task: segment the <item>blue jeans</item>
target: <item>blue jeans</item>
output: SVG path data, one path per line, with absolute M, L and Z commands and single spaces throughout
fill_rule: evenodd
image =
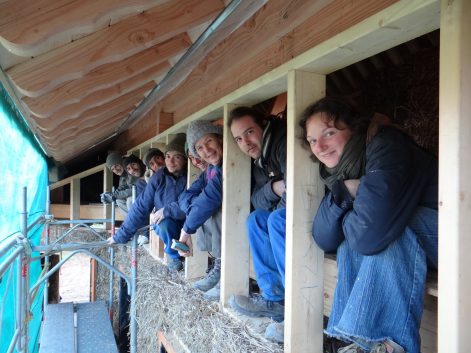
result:
M 165 218 L 158 224 L 154 224 L 152 227 L 156 234 L 161 238 L 165 245 L 164 252 L 171 258 L 179 258 L 179 253 L 175 250 L 171 249 L 172 239 L 179 240 L 181 230 L 183 225 L 182 221 L 175 220 L 171 218 Z
M 426 249 L 431 263 L 436 263 L 438 246 L 437 211 L 419 207 L 401 236 L 380 253 L 370 256 L 364 256 L 351 249 L 346 240 L 337 249 L 338 278 L 332 310 L 326 332 L 329 335 L 348 342 L 355 342 L 368 351 L 377 343 L 389 339 L 401 345 L 407 353 L 420 353 L 420 341 L 419 330 L 423 307 L 423 301 L 426 283 L 427 265 Z M 427 244 L 423 248 L 421 244 Z
M 262 292 L 263 297 L 267 300 L 274 301 L 284 300 L 285 265 L 285 248 L 286 226 L 286 209 L 280 209 L 271 212 L 264 210 L 256 210 L 251 213 L 247 220 L 248 238 L 254 266 L 258 284 Z

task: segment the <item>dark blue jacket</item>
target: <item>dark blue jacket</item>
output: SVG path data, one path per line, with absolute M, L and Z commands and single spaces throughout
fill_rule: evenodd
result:
M 281 197 L 274 193 L 271 186 L 274 181 L 285 180 L 286 174 L 286 140 L 287 138 L 286 121 L 282 119 L 272 119 L 269 126 L 264 132 L 264 137 L 262 143 L 262 155 L 260 161 L 255 161 L 252 170 L 252 174 L 254 186 L 251 197 L 252 204 L 255 209 L 272 210 L 286 207 L 286 194 Z M 268 139 L 268 132 L 270 135 Z
M 331 191 L 324 197 L 314 219 L 312 232 L 316 242 L 325 252 L 334 252 L 345 239 L 351 248 L 364 255 L 372 255 L 381 251 L 402 234 L 411 217 L 418 206 L 422 206 L 437 209 L 438 193 L 438 168 L 436 158 L 418 147 L 408 136 L 396 129 L 386 127 L 381 129 L 367 147 L 365 173 L 360 179 L 360 184 L 352 207 L 343 209 L 336 204 Z
M 187 174 L 185 170 L 180 176 L 175 177 L 168 172 L 167 168 L 162 168 L 152 176 L 143 193 L 139 195 L 129 211 L 123 224 L 113 238 L 118 243 L 125 243 L 130 240 L 137 230 L 149 224 L 149 216 L 153 208 L 158 209 L 165 207 L 164 212 L 165 217 L 180 219 L 182 218 L 182 211 L 179 209 L 177 201 L 179 196 L 186 188 Z
M 207 175 L 200 176 L 184 194 L 179 201 L 180 207 L 186 212 L 186 219 L 182 229 L 187 233 L 191 234 L 195 233 L 198 228 L 218 210 L 222 207 L 222 168 L 219 166 L 215 166 L 209 165 L 205 173 Z

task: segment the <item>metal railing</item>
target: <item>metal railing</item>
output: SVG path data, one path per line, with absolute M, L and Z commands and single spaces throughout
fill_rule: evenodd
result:
M 114 266 L 114 248 L 123 244 L 109 244 L 104 237 L 88 225 L 92 223 L 111 223 L 111 237 L 115 231 L 115 205 L 112 204 L 111 219 L 89 220 L 67 220 L 63 221 L 55 220 L 49 213 L 50 208 L 49 187 L 47 193 L 46 213 L 34 221 L 31 225 L 27 226 L 27 191 L 25 186 L 23 190 L 20 216 L 21 220 L 21 233 L 0 243 L 0 258 L 8 254 L 0 264 L 0 280 L 9 269 L 13 272 L 13 264 L 16 264 L 15 313 L 15 329 L 6 353 L 11 353 L 15 348 L 18 353 L 29 353 L 28 343 L 29 339 L 28 324 L 32 315 L 31 308 L 42 284 L 46 283 L 43 293 L 43 305 L 45 309 L 48 304 L 48 291 L 47 280 L 75 255 L 82 253 L 94 259 L 110 271 L 109 282 L 109 296 L 108 300 L 110 319 L 112 319 L 113 301 L 113 288 L 114 274 L 127 281 L 128 293 L 131 298 L 130 323 L 130 343 L 131 353 L 137 353 L 137 328 L 135 299 L 137 270 L 137 237 L 133 237 L 131 249 L 131 273 L 129 277 Z M 60 243 L 77 228 L 85 227 L 98 237 L 100 241 L 84 243 Z M 45 223 L 45 234 L 44 245 L 32 246 L 28 238 L 28 231 L 40 223 Z M 44 268 L 39 278 L 30 288 L 29 275 L 31 263 L 40 259 L 44 258 Z M 50 226 L 60 224 L 76 224 L 50 244 Z M 64 251 L 72 252 L 50 269 L 49 256 Z M 109 248 L 110 261 L 109 263 L 88 249 Z M 41 252 L 40 256 L 32 257 L 32 252 Z M 133 200 L 135 197 L 135 190 L 133 186 Z

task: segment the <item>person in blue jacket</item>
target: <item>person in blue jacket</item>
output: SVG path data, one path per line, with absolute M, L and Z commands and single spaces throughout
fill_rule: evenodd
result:
M 188 245 L 191 250 L 187 253 L 181 253 L 182 256 L 192 256 L 192 245 L 191 234 L 195 234 L 202 227 L 206 226 L 204 233 L 197 236 L 204 236 L 211 247 L 211 253 L 215 258 L 213 267 L 206 277 L 197 282 L 196 287 L 205 291 L 205 298 L 211 300 L 218 300 L 220 291 L 219 285 L 221 262 L 221 225 L 223 145 L 222 130 L 220 126 L 214 125 L 210 122 L 201 120 L 190 123 L 187 129 L 188 145 L 189 150 L 192 155 L 197 155 L 208 164 L 205 172 L 201 174 L 199 179 L 180 197 L 179 202 L 180 208 L 186 212 L 186 219 L 181 230 L 180 241 Z
M 401 352 L 420 353 L 420 340 L 419 331 L 426 282 L 427 262 L 433 267 L 437 267 L 438 233 L 437 226 L 438 172 L 436 158 L 418 147 L 405 133 L 391 126 L 379 127 L 369 142 L 366 137 L 369 120 L 364 118 L 343 101 L 332 98 L 324 98 L 312 104 L 304 111 L 300 124 L 303 131 L 303 139 L 319 162 L 320 176 L 328 190 L 314 218 L 312 232 L 315 241 L 325 252 L 337 252 L 338 279 L 331 313 L 326 331 L 328 335 L 352 344 L 339 350 L 340 353 L 381 352 Z
M 261 290 L 261 295 L 253 295 L 249 297 L 241 295 L 234 295 L 229 300 L 230 306 L 241 314 L 254 317 L 266 316 L 281 322 L 275 322 L 269 325 L 265 332 L 265 337 L 273 341 L 282 343 L 284 339 L 284 307 L 283 303 L 285 292 L 285 265 L 286 211 L 285 207 L 286 193 L 285 183 L 286 169 L 286 120 L 274 117 L 267 118 L 253 108 L 241 106 L 231 111 L 228 124 L 235 141 L 243 153 L 253 159 L 252 172 L 253 189 L 251 195 L 251 202 L 255 210 L 247 217 L 247 233 L 257 282 Z
M 143 193 L 138 196 L 123 224 L 116 234 L 110 240 L 110 242 L 125 243 L 131 239 L 139 228 L 146 226 L 148 224 L 149 216 L 155 206 L 156 211 L 152 220 L 154 230 L 163 241 L 165 245 L 164 252 L 167 254 L 168 266 L 170 270 L 182 270 L 183 264 L 177 251 L 171 249 L 172 239 L 178 239 L 185 217 L 185 213 L 178 207 L 178 196 L 186 189 L 187 175 L 187 160 L 184 149 L 185 139 L 185 134 L 177 134 L 172 141 L 170 141 L 165 150 L 165 159 L 166 167 L 158 170 L 150 179 Z

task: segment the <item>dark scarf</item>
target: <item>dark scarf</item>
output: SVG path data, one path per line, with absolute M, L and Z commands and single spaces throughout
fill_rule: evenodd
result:
M 323 163 L 319 163 L 319 168 L 321 180 L 325 183 L 330 191 L 333 184 L 338 180 L 359 179 L 364 173 L 366 161 L 366 136 L 362 134 L 353 134 L 345 146 L 342 154 L 340 157 L 339 163 L 333 168 L 326 167 Z

